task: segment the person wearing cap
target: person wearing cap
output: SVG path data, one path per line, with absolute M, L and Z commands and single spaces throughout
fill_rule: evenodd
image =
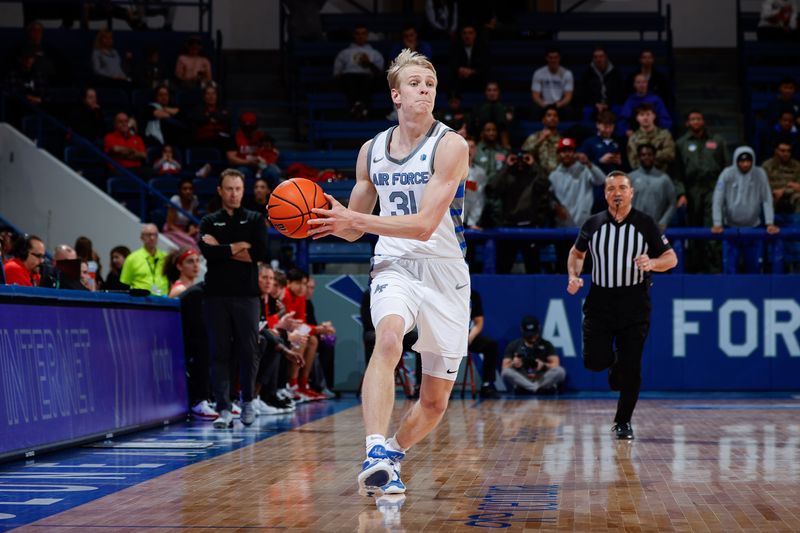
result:
M 634 192 L 630 177 L 623 172 L 614 171 L 605 180 L 605 193 L 608 209 L 592 216 L 582 225 L 579 235 L 570 251 L 567 265 L 568 277 L 567 292 L 573 296 L 583 287 L 584 281 L 581 276 L 587 251 L 592 254 L 592 284 L 583 306 L 583 358 L 585 368 L 595 372 L 607 371 L 610 388 L 621 392 L 612 429 L 618 439 L 634 439 L 631 419 L 638 399 L 641 382 L 641 359 L 650 324 L 650 297 L 651 272 L 664 272 L 677 265 L 677 256 L 653 219 L 632 206 Z
M 553 344 L 541 338 L 539 321 L 534 316 L 525 316 L 521 322 L 521 337 L 511 341 L 507 346 L 504 355 L 501 376 L 511 390 L 519 392 L 527 391 L 528 393 L 539 394 L 556 392 L 559 386 L 566 379 L 566 370 L 560 365 L 560 361 Z
M 275 164 L 280 153 L 273 146 L 274 140 L 264 132 L 258 129 L 258 119 L 255 113 L 248 111 L 240 113 L 239 126 L 234 136 L 235 146 L 231 146 L 226 155 L 229 164 L 237 168 L 250 181 L 256 177 L 265 177 L 271 189 L 276 187 L 280 181 L 280 170 Z
M 540 166 L 548 173 L 554 170 L 559 162 L 557 152 L 557 148 L 562 137 L 558 130 L 560 121 L 558 113 L 558 108 L 554 105 L 548 105 L 544 110 L 542 119 L 543 129 L 528 136 L 522 145 L 521 149 L 532 154 Z
M 711 231 L 716 234 L 723 232 L 723 226 L 737 228 L 751 228 L 760 226 L 762 217 L 766 224 L 766 229 L 769 234 L 779 233 L 779 228 L 774 223 L 773 197 L 767 176 L 763 169 L 755 166 L 755 155 L 753 149 L 748 146 L 741 146 L 734 151 L 734 164 L 724 169 L 720 175 L 713 194 L 712 209 L 713 224 Z M 759 273 L 762 259 L 763 244 L 762 240 L 744 241 L 733 240 L 723 242 L 723 252 L 726 257 L 724 269 L 726 273 L 737 273 L 739 255 L 743 256 L 746 273 Z
M 590 215 L 592 206 L 594 201 L 593 186 L 603 184 L 605 179 L 603 172 L 586 157 L 582 153 L 580 157 L 576 152 L 576 142 L 571 138 L 562 138 L 558 144 L 558 155 L 560 163 L 549 175 L 549 180 L 556 198 L 566 211 L 566 217 L 561 220 L 560 225 L 564 227 L 580 227 Z

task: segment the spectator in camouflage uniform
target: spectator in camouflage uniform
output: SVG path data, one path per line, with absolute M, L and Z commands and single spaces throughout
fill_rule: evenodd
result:
M 774 156 L 766 161 L 762 166 L 768 177 L 773 196 L 775 215 L 775 223 L 780 227 L 800 227 L 800 162 L 792 157 L 791 145 L 787 142 L 779 142 L 775 148 Z M 788 272 L 800 272 L 800 242 L 794 241 L 785 241 L 785 267 Z
M 539 165 L 545 172 L 550 173 L 558 166 L 559 162 L 557 151 L 558 144 L 562 137 L 558 130 L 559 122 L 558 110 L 555 105 L 550 105 L 545 108 L 542 120 L 544 128 L 536 133 L 529 135 L 521 147 L 522 151 L 528 152 L 532 154 Z
M 630 136 L 627 147 L 628 159 L 632 170 L 640 166 L 638 155 L 638 147 L 644 144 L 650 144 L 656 148 L 655 167 L 663 172 L 669 173 L 671 165 L 675 158 L 675 143 L 669 131 L 665 129 L 659 128 L 655 125 L 656 116 L 653 106 L 649 104 L 642 104 L 636 108 L 635 113 L 639 128 Z
M 779 142 L 775 148 L 773 157 L 764 162 L 763 168 L 767 174 L 775 203 L 775 213 L 800 213 L 800 162 L 792 157 L 791 145 L 787 142 Z
M 686 224 L 691 227 L 710 227 L 712 223 L 712 215 L 711 210 L 714 187 L 721 172 L 729 164 L 730 156 L 726 143 L 721 136 L 712 134 L 705 128 L 704 115 L 698 110 L 689 110 L 686 119 L 687 132 L 676 142 L 677 156 L 675 162 L 673 176 L 678 197 L 677 207 L 679 211 L 686 209 Z M 693 272 L 710 271 L 719 271 L 720 265 L 715 261 L 709 266 L 709 257 L 716 258 L 721 256 L 720 242 L 692 241 L 688 250 L 687 270 Z

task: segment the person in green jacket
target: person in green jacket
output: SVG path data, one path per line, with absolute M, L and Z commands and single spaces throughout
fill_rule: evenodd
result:
M 693 109 L 688 112 L 686 118 L 687 132 L 677 140 L 674 176 L 677 197 L 677 210 L 686 212 L 686 225 L 693 227 L 712 227 L 712 199 L 715 185 L 720 174 L 730 163 L 730 156 L 727 145 L 721 136 L 712 134 L 706 129 L 703 112 Z M 689 244 L 687 262 L 687 270 L 691 272 L 719 272 L 721 265 L 716 260 L 720 255 L 721 245 L 717 242 L 694 241 Z M 709 264 L 709 258 L 714 258 L 713 264 Z
M 144 246 L 133 252 L 125 259 L 120 276 L 120 282 L 125 284 L 132 288 L 149 290 L 152 295 L 167 296 L 169 289 L 169 283 L 163 269 L 166 256 L 166 252 L 157 249 L 158 235 L 158 230 L 155 224 L 143 224 L 140 237 Z

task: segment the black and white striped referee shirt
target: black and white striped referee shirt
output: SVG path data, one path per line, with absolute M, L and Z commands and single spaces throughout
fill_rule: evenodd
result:
M 607 210 L 592 216 L 584 224 L 575 243 L 575 248 L 584 254 L 588 249 L 592 257 L 592 284 L 609 289 L 636 285 L 645 282 L 645 274 L 635 266 L 634 259 L 643 254 L 655 259 L 671 248 L 668 240 L 662 234 L 656 222 L 649 216 L 633 208 L 630 214 L 619 224 Z

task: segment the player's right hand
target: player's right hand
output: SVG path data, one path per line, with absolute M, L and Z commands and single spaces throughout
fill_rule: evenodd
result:
M 567 292 L 572 295 L 576 294 L 584 285 L 583 279 L 579 277 L 570 277 L 567 288 Z
M 307 221 L 311 228 L 308 232 L 308 235 L 315 239 L 333 235 L 340 236 L 341 232 L 348 230 L 350 221 L 350 211 L 332 196 L 329 194 L 325 193 L 325 197 L 329 200 L 331 206 L 330 209 L 314 208 L 311 211 L 319 217 Z

